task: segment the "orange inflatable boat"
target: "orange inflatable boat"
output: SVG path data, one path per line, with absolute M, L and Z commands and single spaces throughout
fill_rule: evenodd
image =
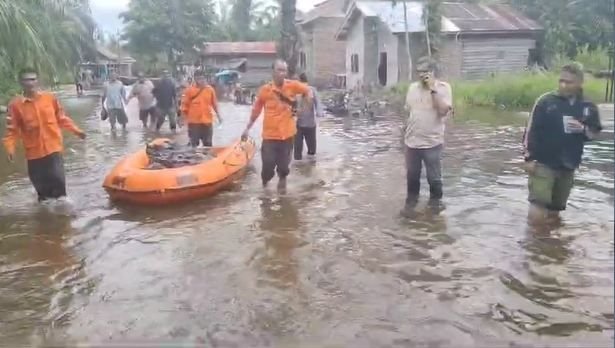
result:
M 113 201 L 119 201 L 142 205 L 163 205 L 190 201 L 209 196 L 230 185 L 244 174 L 255 153 L 256 146 L 252 139 L 247 141 L 237 141 L 227 147 L 213 147 L 208 151 L 213 158 L 198 164 L 174 168 L 146 169 L 151 164 L 145 148 L 122 159 L 105 178 L 103 186 Z M 151 144 L 158 144 L 170 141 L 167 139 L 156 139 Z

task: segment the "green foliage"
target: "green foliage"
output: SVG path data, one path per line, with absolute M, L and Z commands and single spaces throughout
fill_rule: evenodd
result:
M 557 72 L 537 73 L 525 72 L 525 73 L 497 75 L 482 81 L 460 81 L 452 84 L 455 106 L 476 106 L 495 107 L 514 110 L 531 108 L 537 98 L 545 92 L 557 89 L 559 75 Z M 596 102 L 600 102 L 603 98 L 606 85 L 606 80 L 587 77 L 584 88 L 584 92 L 587 97 Z
M 612 45 L 613 31 L 614 5 L 612 0 L 507 0 L 510 4 L 541 24 L 544 28 L 544 47 L 547 57 L 553 57 L 560 53 L 571 59 L 575 58 L 580 48 L 585 47 L 589 52 L 602 47 L 608 47 Z
M 546 92 L 556 90 L 558 82 L 559 75 L 553 72 L 543 73 L 533 73 L 527 72 L 520 74 L 507 74 L 497 75 L 481 81 L 458 81 L 452 83 L 454 103 L 457 108 L 472 107 L 484 107 L 514 110 L 527 110 L 532 107 L 536 99 Z M 587 97 L 595 102 L 600 102 L 604 97 L 606 80 L 587 77 L 585 83 L 584 92 Z M 409 84 L 401 83 L 391 88 L 390 95 L 395 103 L 403 103 Z
M 441 20 L 442 16 L 441 5 L 442 0 L 427 0 L 424 7 L 422 18 L 426 26 L 429 38 L 429 48 L 427 49 L 426 54 L 429 53 L 434 56 L 438 56 L 438 48 L 440 43 L 441 31 Z
M 73 66 L 83 57 L 91 56 L 94 51 L 93 38 L 96 27 L 90 13 L 88 1 L 64 0 L 0 0 L 0 95 L 7 95 L 12 93 L 16 88 L 16 73 L 25 66 L 33 66 L 40 71 L 42 80 L 51 81 L 53 76 L 61 77 L 72 70 Z
M 200 47 L 203 43 L 213 38 L 216 32 L 215 27 L 216 16 L 214 12 L 212 0 L 131 0 L 128 10 L 120 15 L 126 25 L 123 38 L 128 40 L 130 48 L 135 53 L 154 57 L 160 52 L 164 52 L 172 64 L 176 63 L 180 56 L 193 53 L 195 47 Z
M 239 0 L 228 1 L 222 0 L 218 0 L 219 15 L 216 21 L 217 32 L 216 39 L 223 41 L 273 41 L 278 39 L 280 35 L 280 23 L 279 10 L 280 8 L 278 3 L 269 3 L 263 0 L 253 1 Z M 244 8 L 247 6 L 249 16 L 245 19 L 245 11 L 239 11 L 240 8 Z
M 582 64 L 585 70 L 593 72 L 603 71 L 608 69 L 609 56 L 608 55 L 608 48 L 598 48 L 591 51 L 587 45 L 580 48 L 576 54 L 575 61 Z M 557 69 L 569 62 L 569 59 L 562 54 L 558 54 L 554 57 L 552 65 L 554 69 Z

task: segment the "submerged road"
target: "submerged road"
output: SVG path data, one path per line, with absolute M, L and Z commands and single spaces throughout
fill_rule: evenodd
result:
M 128 133 L 113 135 L 95 112 L 95 98 L 67 98 L 63 102 L 75 120 L 89 132 L 85 143 L 67 135 L 66 167 L 69 192 L 76 214 L 72 217 L 53 214 L 37 205 L 22 162 L 0 168 L 0 342 L 11 345 L 44 343 L 90 343 L 141 344 L 157 342 L 201 343 L 209 347 L 432 347 L 515 346 L 534 347 L 612 346 L 614 321 L 613 306 L 613 140 L 602 140 L 588 146 L 563 223 L 550 231 L 533 231 L 526 226 L 526 178 L 519 166 L 522 121 L 475 117 L 471 109 L 450 124 L 444 156 L 445 210 L 438 214 L 422 209 L 413 221 L 397 215 L 404 201 L 405 181 L 397 118 L 379 117 L 373 120 L 327 118 L 320 123 L 317 161 L 294 163 L 286 195 L 262 190 L 259 177 L 260 161 L 258 154 L 241 186 L 207 200 L 161 209 L 116 206 L 110 203 L 100 184 L 105 175 L 122 156 L 138 149 L 155 134 L 142 130 L 132 104 Z M 225 124 L 215 129 L 214 144 L 226 144 L 238 137 L 248 117 L 249 107 L 221 104 Z M 185 141 L 185 128 L 179 136 Z

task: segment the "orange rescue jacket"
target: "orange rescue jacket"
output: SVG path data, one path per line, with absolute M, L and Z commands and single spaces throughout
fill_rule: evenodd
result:
M 310 91 L 309 87 L 305 84 L 295 80 L 286 80 L 281 88 L 276 87 L 273 82 L 267 84 L 261 87 L 253 108 L 253 114 L 260 114 L 264 108 L 263 134 L 262 135 L 263 139 L 272 140 L 284 140 L 294 136 L 296 133 L 296 122 L 292 113 L 292 106 L 280 99 L 279 92 L 289 100 L 296 101 L 296 95 L 302 95 L 307 96 Z
M 31 160 L 41 158 L 56 152 L 63 152 L 63 140 L 61 127 L 77 135 L 84 134 L 65 113 L 61 105 L 52 93 L 44 92 L 38 92 L 32 99 L 21 96 L 13 99 L 9 105 L 6 123 L 6 133 L 3 139 L 3 143 L 8 154 L 14 155 L 17 140 L 21 140 L 25 149 L 26 159 Z
M 185 118 L 185 122 L 189 124 L 212 124 L 213 121 L 214 107 L 217 111 L 217 100 L 215 91 L 212 87 L 208 85 L 202 88 L 202 89 L 194 84 L 185 90 L 181 105 L 181 111 Z

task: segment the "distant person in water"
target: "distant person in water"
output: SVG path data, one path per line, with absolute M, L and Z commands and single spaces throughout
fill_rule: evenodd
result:
M 158 119 L 156 125 L 156 130 L 159 131 L 168 117 L 170 129 L 175 133 L 177 128 L 176 117 L 177 91 L 177 86 L 170 73 L 166 70 L 163 72 L 160 80 L 154 88 L 153 93 L 157 101 L 157 109 Z
M 154 125 L 157 121 L 157 115 L 156 100 L 153 94 L 154 85 L 150 80 L 145 78 L 144 74 L 141 71 L 138 75 L 138 81 L 133 86 L 130 95 L 129 100 L 137 96 L 139 107 L 139 117 L 142 122 L 144 128 L 148 128 L 148 120 L 150 125 Z
M 127 96 L 124 84 L 119 80 L 116 72 L 111 72 L 109 81 L 105 84 L 102 99 L 102 105 L 104 109 L 108 113 L 108 118 L 112 131 L 115 131 L 117 122 L 121 125 L 123 130 L 125 130 L 128 121 L 124 105 L 127 101 Z
M 39 86 L 38 73 L 33 69 L 23 69 L 19 75 L 23 94 L 13 99 L 9 105 L 6 123 L 6 132 L 3 141 L 9 161 L 13 161 L 17 143 L 20 139 L 24 146 L 29 178 L 37 192 L 39 201 L 58 198 L 66 196 L 65 174 L 62 154 L 63 146 L 62 129 L 66 129 L 82 139 L 86 137 L 85 133 L 77 127 L 67 115 L 58 100 L 52 93 L 40 91 Z
M 315 88 L 308 85 L 307 75 L 304 73 L 299 74 L 299 81 L 309 86 L 313 96 L 313 101 L 311 107 L 306 105 L 298 114 L 297 121 L 297 132 L 295 136 L 294 151 L 294 160 L 301 160 L 303 155 L 303 145 L 305 140 L 307 147 L 307 155 L 311 157 L 315 155 L 317 142 L 316 129 L 317 124 L 316 117 L 322 117 L 323 115 L 322 106 Z M 304 102 L 303 98 L 300 96 L 299 104 L 303 106 Z
M 83 95 L 83 86 L 82 79 L 80 76 L 76 76 L 75 78 L 75 82 L 76 92 L 78 97 Z
M 529 214 L 530 222 L 539 222 L 558 217 L 559 212 L 566 209 L 567 201 L 574 182 L 574 173 L 581 163 L 585 142 L 594 139 L 602 129 L 597 106 L 586 98 L 583 93 L 584 74 L 581 67 L 575 64 L 562 66 L 559 81 L 559 87 L 557 91 L 547 93 L 538 98 L 532 110 L 524 136 L 524 150 L 525 168 L 528 173 L 528 182 L 530 209 Z
M 203 72 L 195 72 L 195 84 L 187 88 L 182 99 L 182 117 L 188 126 L 188 132 L 190 143 L 193 147 L 197 147 L 200 143 L 204 146 L 211 147 L 213 139 L 213 124 L 214 114 L 218 119 L 221 124 L 223 122 L 219 112 L 217 99 L 215 89 L 208 84 Z
M 296 99 L 300 94 L 304 98 L 303 108 L 312 108 L 312 90 L 305 84 L 295 80 L 286 79 L 288 72 L 287 62 L 279 59 L 273 63 L 272 81 L 261 87 L 254 103 L 250 119 L 242 135 L 242 139 L 247 139 L 250 129 L 264 110 L 264 117 L 262 134 L 263 138 L 261 149 L 262 167 L 261 178 L 264 187 L 275 176 L 276 170 L 279 178 L 278 188 L 286 189 L 286 179 L 290 172 L 290 165 L 296 129 L 296 121 L 293 114 L 296 109 Z
M 451 86 L 447 83 L 438 79 L 434 76 L 435 64 L 429 57 L 422 57 L 417 63 L 416 68 L 419 80 L 410 84 L 407 94 L 405 105 L 408 111 L 404 140 L 406 148 L 407 192 L 404 213 L 410 213 L 419 200 L 421 174 L 423 164 L 425 165 L 427 179 L 430 190 L 430 205 L 435 208 L 440 208 L 443 194 L 441 156 L 444 142 L 445 120 L 452 112 L 452 95 Z

